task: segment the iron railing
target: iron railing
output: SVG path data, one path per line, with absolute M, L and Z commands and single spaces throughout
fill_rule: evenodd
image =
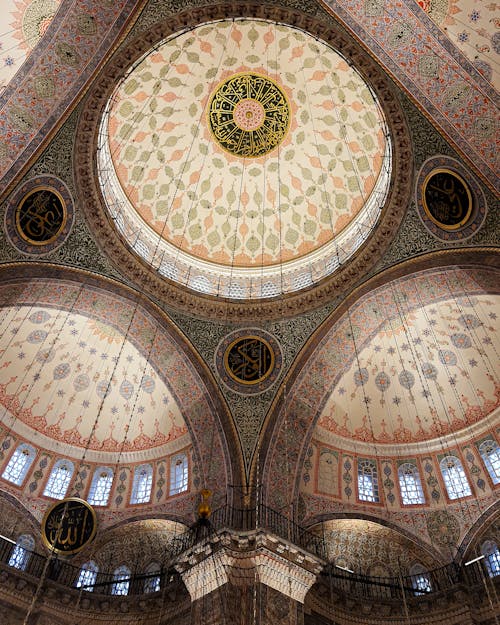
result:
M 118 594 L 117 590 L 127 588 L 122 594 L 143 594 L 153 588 L 164 588 L 170 584 L 179 584 L 179 575 L 173 566 L 178 556 L 202 541 L 224 530 L 250 531 L 265 530 L 317 556 L 323 561 L 327 561 L 327 550 L 324 538 L 300 526 L 282 514 L 262 504 L 255 509 L 238 509 L 226 505 L 215 511 L 208 522 L 198 523 L 184 532 L 173 537 L 165 551 L 158 555 L 160 569 L 152 573 L 134 572 L 129 577 L 118 580 L 114 573 L 100 571 L 88 587 L 81 577 L 82 569 L 53 554 L 49 557 L 25 549 L 14 563 L 13 555 L 16 545 L 4 537 L 0 537 L 0 562 L 12 566 L 35 578 L 47 578 L 69 587 L 106 594 Z M 420 597 L 437 592 L 447 590 L 459 583 L 471 588 L 496 576 L 500 581 L 500 570 L 495 556 L 488 556 L 467 566 L 459 566 L 454 563 L 417 575 L 397 577 L 373 577 L 347 571 L 332 564 L 326 564 L 317 582 L 349 595 L 382 600 Z M 119 582 L 128 582 L 123 586 Z

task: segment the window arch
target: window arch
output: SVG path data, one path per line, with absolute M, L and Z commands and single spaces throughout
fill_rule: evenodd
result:
M 432 585 L 430 579 L 429 574 L 426 568 L 420 563 L 415 563 L 410 569 L 410 574 L 412 586 L 415 590 L 415 595 L 421 595 L 432 591 Z
M 494 484 L 500 484 L 500 447 L 497 442 L 491 439 L 487 439 L 480 444 L 479 451 L 490 476 Z
M 24 443 L 19 445 L 12 455 L 7 465 L 2 474 L 2 478 L 20 486 L 23 482 L 35 458 L 36 453 L 34 448 Z
M 79 576 L 76 582 L 76 587 L 89 592 L 93 592 L 99 570 L 98 565 L 93 561 L 89 561 L 82 565 L 81 570 L 80 568 Z
M 20 570 L 26 570 L 32 551 L 34 550 L 35 542 L 34 538 L 29 534 L 21 534 L 18 538 L 9 558 L 8 565 Z
M 417 466 L 412 463 L 408 462 L 400 465 L 398 469 L 398 478 L 403 505 L 420 504 L 426 503 Z
M 496 543 L 492 540 L 488 540 L 482 543 L 481 549 L 481 553 L 486 557 L 484 559 L 487 570 L 490 577 L 494 577 L 500 574 L 500 552 Z
M 170 463 L 170 496 L 187 490 L 188 486 L 188 459 L 186 453 L 181 453 L 172 457 Z
M 133 504 L 147 503 L 150 501 L 151 495 L 153 475 L 153 470 L 151 464 L 144 464 L 135 468 L 134 473 L 133 483 L 130 503 Z
M 127 566 L 123 565 L 114 570 L 113 577 L 114 581 L 112 585 L 111 594 L 116 595 L 127 595 L 129 591 L 131 570 Z
M 94 473 L 88 497 L 88 502 L 92 505 L 103 506 L 107 505 L 113 481 L 113 470 L 108 467 L 98 467 Z
M 74 466 L 71 461 L 64 459 L 60 459 L 54 464 L 43 494 L 46 496 L 58 499 L 63 499 L 65 496 L 74 471 Z
M 144 593 L 149 593 L 156 592 L 160 591 L 161 587 L 161 567 L 159 563 L 155 562 L 151 562 L 148 566 L 145 571 L 146 576 L 147 576 L 144 580 L 144 588 L 143 586 Z
M 472 494 L 470 486 L 460 460 L 455 456 L 447 456 L 440 461 L 440 467 L 449 499 L 456 499 L 471 495 Z
M 379 498 L 378 479 L 376 462 L 373 460 L 363 459 L 358 460 L 358 489 L 359 499 L 362 501 L 375 502 L 379 502 Z

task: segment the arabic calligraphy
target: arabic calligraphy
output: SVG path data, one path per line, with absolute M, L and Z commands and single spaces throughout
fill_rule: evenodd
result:
M 290 121 L 290 107 L 285 94 L 277 84 L 267 77 L 254 73 L 245 73 L 232 76 L 219 85 L 211 99 L 208 110 L 209 126 L 214 137 L 222 148 L 234 155 L 242 157 L 256 158 L 268 153 L 278 146 L 284 138 L 288 130 Z
M 47 512 L 42 523 L 42 539 L 47 547 L 57 553 L 66 554 L 72 554 L 78 552 L 89 542 L 93 539 L 97 528 L 95 512 L 91 506 L 83 500 L 76 498 L 68 498 L 54 504 Z
M 36 188 L 21 200 L 16 210 L 16 225 L 19 235 L 32 244 L 39 245 L 44 245 L 53 241 L 58 235 L 64 226 L 66 219 L 66 212 L 65 205 L 60 195 L 50 188 Z
M 473 203 L 471 193 L 465 181 L 456 173 L 446 169 L 436 169 L 431 172 L 424 182 L 423 204 L 426 212 L 430 219 L 440 227 L 446 230 L 455 230 L 466 224 L 471 216 Z
M 260 337 L 254 336 L 246 336 L 238 339 L 230 344 L 227 349 L 225 355 L 225 361 L 226 369 L 231 377 L 237 381 L 244 384 L 256 384 L 267 378 L 274 368 L 274 353 L 269 343 Z

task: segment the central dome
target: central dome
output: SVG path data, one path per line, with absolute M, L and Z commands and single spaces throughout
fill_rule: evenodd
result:
M 125 75 L 109 101 L 101 122 L 98 161 L 102 192 L 114 222 L 129 246 L 160 274 L 200 293 L 237 299 L 271 297 L 300 290 L 329 275 L 361 246 L 375 226 L 387 194 L 391 165 L 391 151 L 384 117 L 373 93 L 355 69 L 335 50 L 299 29 L 268 22 L 244 19 L 214 22 L 171 37 L 144 55 Z

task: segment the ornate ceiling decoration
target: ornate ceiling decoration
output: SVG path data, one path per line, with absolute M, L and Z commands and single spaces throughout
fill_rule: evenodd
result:
M 401 206 L 406 205 L 411 179 L 409 140 L 401 111 L 383 77 L 346 37 L 308 19 L 308 31 L 320 34 L 325 44 L 301 31 L 267 21 L 241 20 L 202 25 L 181 35 L 164 39 L 168 25 L 151 32 L 148 41 L 135 42 L 134 53 L 140 57 L 124 80 L 119 82 L 130 63 L 130 53 L 116 57 L 96 84 L 82 116 L 76 165 L 79 187 L 90 192 L 82 204 L 95 235 L 128 277 L 170 304 L 208 316 L 229 314 L 240 317 L 288 315 L 323 303 L 338 286 L 346 287 L 378 260 L 402 219 Z M 261 85 L 278 85 L 269 94 L 282 93 L 290 114 L 289 129 L 284 122 L 275 146 L 265 154 L 244 158 L 230 153 L 214 137 L 208 105 L 240 75 L 266 76 Z M 228 121 L 247 142 L 256 130 L 245 130 L 236 125 L 234 113 L 255 116 L 249 127 L 264 113 L 256 99 L 247 94 L 232 105 Z M 388 149 L 384 116 L 391 136 L 393 158 L 391 184 L 385 206 Z M 289 67 L 280 70 L 272 53 L 280 47 Z M 102 190 L 96 185 L 94 151 L 98 147 Z M 355 69 L 358 62 L 371 77 L 372 91 Z M 286 311 L 277 296 L 284 292 L 288 299 Z M 294 23 L 299 17 L 290 11 L 287 22 Z M 330 48 L 329 40 L 340 50 L 341 55 Z M 123 244 L 123 237 L 127 240 L 131 254 Z M 227 39 L 230 52 L 221 45 Z
M 355 69 L 334 49 L 295 28 L 263 21 L 240 19 L 202 25 L 158 44 L 131 68 L 110 98 L 101 124 L 97 160 L 103 196 L 114 223 L 131 249 L 163 276 L 202 294 L 235 299 L 259 299 L 294 292 L 315 284 L 344 264 L 369 237 L 385 204 L 392 167 L 391 147 L 387 127 L 376 97 Z
M 98 278 L 84 272 L 58 269 L 46 264 L 42 266 L 31 263 L 29 267 L 30 279 L 21 279 L 22 268 L 3 266 L 0 294 L 0 324 L 3 329 L 0 350 L 1 367 L 4 373 L 0 387 L 0 418 L 5 430 L 47 452 L 49 456 L 60 455 L 92 463 L 137 463 L 159 459 L 192 445 L 197 476 L 223 485 L 228 467 L 223 460 L 227 457 L 220 419 L 225 409 L 202 366 L 190 351 L 190 347 L 170 321 L 153 306 L 137 299 L 137 295 L 116 283 Z M 218 461 L 211 461 L 212 452 Z

